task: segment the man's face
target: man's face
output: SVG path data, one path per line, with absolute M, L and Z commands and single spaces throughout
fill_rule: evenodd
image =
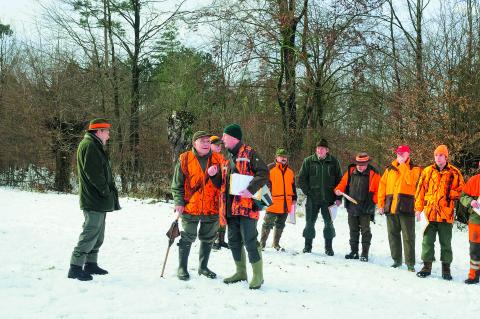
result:
M 239 140 L 236 138 L 229 135 L 225 133 L 224 133 L 222 137 L 222 140 L 224 144 L 227 149 L 231 150 L 238 144 Z
M 366 162 L 365 164 L 361 163 L 363 164 L 358 164 L 356 165 L 356 169 L 360 172 L 364 172 L 366 169 L 368 164 Z
M 325 158 L 327 154 L 329 149 L 326 147 L 321 146 L 317 146 L 316 149 L 316 153 L 319 158 Z
M 276 162 L 280 163 L 284 165 L 288 163 L 288 158 L 284 156 L 276 156 Z
M 444 154 L 437 154 L 433 156 L 435 157 L 435 163 L 440 167 L 444 167 L 446 164 L 447 160 Z
M 217 153 L 221 152 L 222 145 L 220 144 L 211 144 L 211 149 L 213 153 Z
M 101 130 L 97 130 L 95 134 L 102 142 L 103 145 L 107 145 L 106 144 L 110 137 L 110 130 L 108 129 L 99 129 Z
M 399 152 L 401 153 L 397 153 L 397 162 L 401 163 L 405 163 L 409 157 L 410 154 L 407 152 Z
M 199 138 L 194 141 L 193 145 L 195 149 L 200 156 L 204 156 L 208 154 L 210 151 L 211 145 L 210 138 L 209 136 L 206 136 Z

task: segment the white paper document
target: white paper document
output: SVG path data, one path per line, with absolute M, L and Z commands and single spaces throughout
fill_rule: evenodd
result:
M 338 206 L 336 204 L 332 204 L 334 205 L 328 207 L 328 208 L 332 221 L 333 222 L 336 218 L 338 210 Z
M 475 213 L 479 215 L 480 215 L 480 209 L 478 208 L 474 208 L 472 207 Z M 480 197 L 478 197 L 477 199 L 477 203 L 478 201 L 480 204 Z
M 230 177 L 230 181 L 229 190 L 231 195 L 239 195 L 242 191 L 246 189 L 253 178 L 253 176 L 240 174 L 236 173 L 232 173 Z
M 292 206 L 290 212 L 288 213 L 287 222 L 291 224 L 296 224 L 296 205 L 291 204 L 293 205 Z

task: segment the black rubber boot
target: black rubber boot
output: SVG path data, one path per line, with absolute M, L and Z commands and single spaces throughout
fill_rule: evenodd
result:
M 325 254 L 328 256 L 334 256 L 334 252 L 332 246 L 333 239 L 325 239 Z
M 93 279 L 93 277 L 89 274 L 82 270 L 82 267 L 77 265 L 70 265 L 70 268 L 68 274 L 68 278 L 75 279 L 77 279 L 81 281 L 88 281 Z
M 424 262 L 424 264 L 422 268 L 416 275 L 421 278 L 424 278 L 431 275 L 432 263 L 433 262 Z
M 362 252 L 360 257 L 360 261 L 367 262 L 368 262 L 369 249 L 370 245 L 371 244 L 362 244 Z
M 201 275 L 205 276 L 208 278 L 212 279 L 216 278 L 217 275 L 213 272 L 207 267 L 212 246 L 210 243 L 205 242 L 201 242 L 199 254 L 199 263 L 200 265 L 198 270 L 198 274 Z
M 181 239 L 178 244 L 179 250 L 179 267 L 177 272 L 177 276 L 180 280 L 184 280 L 185 281 L 190 279 L 190 276 L 188 272 L 188 258 L 191 246 L 191 243 L 186 242 Z
M 442 278 L 445 280 L 451 280 L 453 279 L 451 275 L 450 266 L 450 264 L 446 263 L 442 263 Z
M 311 253 L 312 249 L 312 247 L 313 239 L 309 239 L 305 238 L 305 245 L 303 251 L 303 253 Z
M 228 249 L 229 249 L 229 247 L 228 243 L 225 242 L 225 232 L 220 232 L 219 235 L 219 243 L 220 247 L 222 247 Z
M 359 247 L 358 242 L 350 242 L 351 250 L 351 252 L 349 254 L 345 255 L 345 259 L 359 259 L 359 256 L 358 251 Z
M 90 262 L 86 262 L 84 266 L 84 271 L 89 274 L 92 275 L 104 275 L 108 274 L 108 271 L 99 267 L 97 263 Z

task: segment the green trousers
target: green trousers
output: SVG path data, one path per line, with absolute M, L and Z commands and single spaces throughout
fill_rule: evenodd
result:
M 424 232 L 423 240 L 422 245 L 422 255 L 421 257 L 424 262 L 431 262 L 435 261 L 435 255 L 434 246 L 436 239 L 436 234 L 438 233 L 441 248 L 440 255 L 440 259 L 442 263 L 450 264 L 453 259 L 451 244 L 453 224 L 445 222 L 430 222 L 426 228 Z
M 219 220 L 218 215 L 198 216 L 196 215 L 182 214 L 181 220 L 182 224 L 181 239 L 183 242 L 192 243 L 196 240 L 198 231 L 198 237 L 201 242 L 212 243 L 215 239 L 216 235 L 219 225 Z M 200 224 L 200 227 L 197 226 Z
M 250 263 L 255 263 L 261 259 L 261 257 L 258 249 L 259 243 L 257 240 L 258 233 L 257 228 L 257 220 L 242 216 L 235 216 L 233 217 L 227 218 L 228 232 L 228 243 L 234 260 L 237 262 L 241 261 L 241 257 L 244 245 L 247 252 Z
M 387 229 L 390 248 L 392 258 L 396 264 L 402 264 L 402 239 L 403 241 L 403 249 L 406 265 L 412 267 L 415 265 L 415 214 L 387 214 Z
M 104 239 L 106 212 L 88 211 L 83 211 L 85 219 L 77 245 L 72 254 L 70 264 L 83 267 L 84 263 L 87 262 L 97 263 L 99 249 L 103 243 Z
M 288 213 L 277 214 L 277 213 L 266 212 L 264 218 L 264 222 L 262 226 L 262 227 L 270 230 L 274 227 L 277 229 L 281 230 L 285 228 L 286 218 L 287 220 L 288 214 Z
M 324 223 L 323 235 L 325 239 L 333 239 L 336 235 L 334 226 L 328 208 L 328 204 L 319 203 L 307 197 L 306 208 L 306 225 L 303 231 L 303 236 L 307 239 L 312 239 L 316 237 L 315 224 L 320 210 Z

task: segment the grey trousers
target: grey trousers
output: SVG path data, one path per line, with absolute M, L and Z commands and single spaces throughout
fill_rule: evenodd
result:
M 70 264 L 72 265 L 83 266 L 85 262 L 97 263 L 99 249 L 102 245 L 104 240 L 106 212 L 88 211 L 83 211 L 85 219 L 77 245 L 74 249 L 71 258 Z

